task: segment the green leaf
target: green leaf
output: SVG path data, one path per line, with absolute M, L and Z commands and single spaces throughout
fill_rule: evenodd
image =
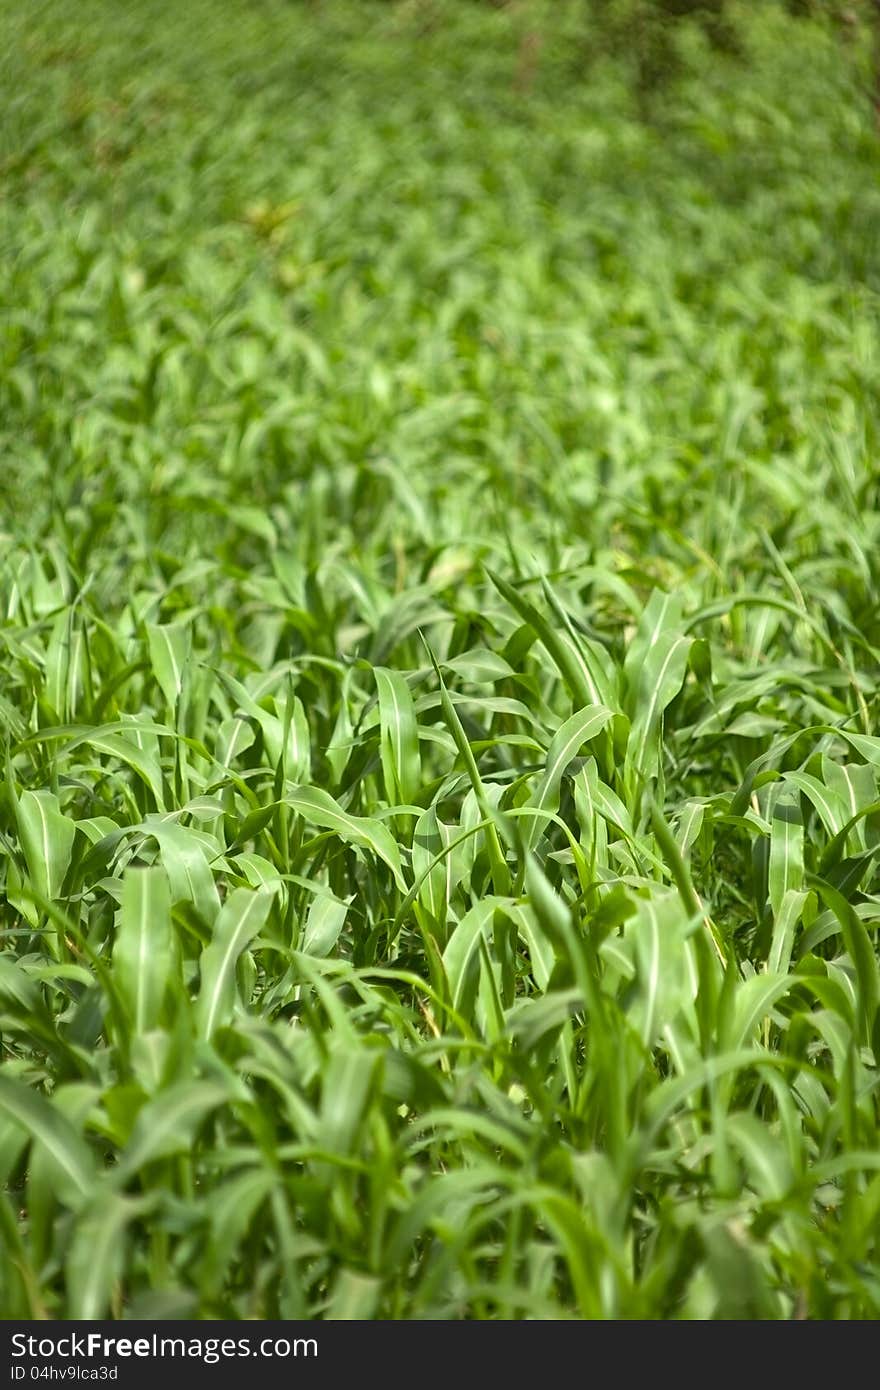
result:
M 197 1132 L 209 1113 L 228 1101 L 231 1097 L 228 1088 L 212 1082 L 181 1080 L 144 1105 L 137 1117 L 129 1143 L 121 1154 L 117 1171 L 120 1182 L 126 1182 L 149 1163 L 172 1155 L 191 1151 Z
M 265 923 L 274 895 L 272 888 L 262 888 L 255 891 L 241 888 L 234 890 L 224 904 L 214 925 L 212 940 L 202 953 L 200 962 L 201 984 L 195 1010 L 195 1016 L 199 1035 L 208 1038 L 231 1018 L 235 999 L 235 968 L 239 957 Z
M 149 652 L 154 674 L 168 705 L 174 709 L 180 696 L 189 655 L 191 636 L 189 623 L 178 622 L 164 625 L 146 624 Z
M 725 1123 L 726 1134 L 738 1149 L 746 1164 L 750 1182 L 754 1189 L 771 1202 L 781 1202 L 790 1188 L 793 1176 L 790 1163 L 780 1142 L 756 1116 L 742 1112 L 727 1116 Z
M 767 964 L 768 971 L 772 974 L 785 972 L 789 969 L 792 955 L 796 928 L 810 895 L 806 892 L 792 889 L 785 893 L 778 911 L 774 915 L 773 933 Z
M 87 747 L 96 753 L 105 755 L 130 767 L 149 790 L 159 811 L 165 810 L 162 770 L 156 760 L 145 752 L 130 738 L 117 732 L 104 732 L 100 728 L 79 734 L 64 747 L 65 757 L 81 747 Z
M 498 834 L 489 798 L 482 780 L 472 748 L 447 690 L 438 664 L 429 647 L 428 652 L 439 682 L 441 705 L 444 718 L 461 757 L 474 794 L 481 818 L 489 822 L 484 829 L 496 892 L 506 893 L 510 886 L 510 874 Z
M 797 790 L 780 794 L 775 800 L 772 808 L 769 865 L 769 896 L 774 915 L 780 912 L 785 895 L 802 887 L 804 871 L 804 830 L 800 807 L 800 798 Z
M 305 710 L 301 700 L 291 692 L 288 692 L 284 726 L 286 735 L 284 747 L 283 766 L 284 776 L 295 781 L 308 778 L 311 764 L 311 751 L 309 726 Z
M 329 955 L 333 949 L 344 926 L 350 903 L 342 901 L 329 894 L 322 893 L 316 895 L 309 910 L 302 939 L 298 948 L 308 955 L 318 958 L 323 958 Z
M 629 1012 L 645 1046 L 654 1046 L 670 1025 L 674 1023 L 691 997 L 692 982 L 688 956 L 689 917 L 675 893 L 667 892 L 662 896 L 637 901 L 637 912 L 624 925 L 624 940 L 633 944 L 637 969 L 637 990 Z
M 253 1229 L 256 1216 L 261 1205 L 269 1196 L 278 1180 L 276 1173 L 266 1167 L 248 1169 L 218 1184 L 213 1193 L 209 1211 L 211 1234 L 205 1245 L 201 1263 L 213 1287 L 220 1288 L 228 1277 L 229 1268 L 238 1255 L 242 1243 Z
M 668 631 L 660 631 L 646 650 L 638 672 L 639 694 L 634 711 L 626 755 L 626 769 L 644 778 L 655 777 L 660 767 L 662 743 L 662 714 L 678 693 L 684 680 L 693 639 Z
M 19 833 L 32 885 L 42 897 L 51 900 L 58 899 L 70 861 L 75 833 L 75 823 L 61 812 L 57 796 L 46 790 L 33 791 L 25 789 L 18 800 L 16 811 Z
M 204 922 L 209 925 L 214 922 L 220 909 L 220 899 L 209 859 L 219 857 L 218 846 L 204 833 L 157 816 L 150 816 L 139 828 L 153 837 L 159 845 L 161 862 L 165 869 L 173 903 L 191 902 Z
M 332 1052 L 323 1074 L 319 1143 L 330 1153 L 345 1156 L 352 1152 L 360 1129 L 368 1110 L 380 1057 L 377 1052 L 360 1047 L 339 1044 Z
M 374 1275 L 367 1275 L 351 1269 L 342 1268 L 337 1276 L 325 1315 L 326 1320 L 345 1320 L 364 1321 L 374 1317 L 382 1287 L 382 1279 Z
M 773 1005 L 792 988 L 791 976 L 764 973 L 738 983 L 736 988 L 734 1014 L 729 1029 L 724 1030 L 722 1045 L 725 1049 L 735 1050 L 757 1040 L 754 1035 Z
M 544 774 L 532 798 L 531 805 L 540 812 L 555 812 L 559 806 L 559 789 L 564 772 L 584 744 L 596 736 L 613 717 L 612 711 L 602 706 L 591 706 L 577 711 L 564 722 L 553 737 L 548 749 Z M 525 838 L 527 847 L 531 849 L 540 837 L 545 827 L 543 821 L 535 817 L 526 829 Z
M 330 794 L 318 788 L 301 786 L 288 790 L 281 800 L 313 824 L 332 831 L 342 840 L 370 850 L 391 869 L 397 886 L 405 893 L 406 887 L 398 846 L 390 832 L 380 821 L 372 818 L 354 816 L 343 810 Z
M 454 929 L 443 953 L 442 959 L 448 982 L 453 1007 L 458 1014 L 467 1017 L 472 1007 L 480 973 L 480 941 L 485 940 L 494 915 L 496 904 L 493 899 L 485 899 L 474 904 Z
M 860 1041 L 867 1046 L 874 1042 L 874 1030 L 880 1004 L 880 971 L 875 951 L 864 924 L 849 902 L 831 885 L 816 876 L 808 875 L 807 882 L 827 904 L 839 922 L 844 943 L 854 969 L 860 1022 Z
M 378 696 L 380 723 L 380 746 L 386 797 L 390 803 L 410 803 L 415 799 L 421 784 L 421 775 L 418 730 L 412 696 L 408 683 L 400 673 L 378 665 L 374 670 Z
M 586 660 L 584 655 L 565 628 L 561 631 L 554 628 L 529 600 L 499 575 L 487 569 L 489 578 L 508 603 L 531 628 L 544 647 L 562 677 L 576 707 L 583 708 L 594 705 L 610 704 L 610 693 Z
M 107 1316 L 113 1292 L 123 1278 L 127 1262 L 129 1224 L 155 1206 L 156 1197 L 135 1199 L 113 1192 L 103 1191 L 80 1213 L 66 1261 L 65 1268 L 70 1318 L 87 1321 Z
M 412 863 L 414 880 L 418 890 L 418 900 L 442 928 L 446 926 L 453 887 L 451 846 L 453 842 L 453 830 L 437 817 L 436 809 L 432 804 L 418 820 L 413 833 L 412 850 Z
M 96 1183 L 96 1165 L 89 1146 L 61 1111 L 42 1095 L 9 1076 L 0 1075 L 0 1111 L 27 1133 L 31 1140 L 39 1142 L 54 1174 L 55 1186 L 59 1196 L 67 1205 L 78 1206 L 91 1195 Z
M 171 922 L 171 903 L 166 874 L 159 868 L 128 870 L 124 876 L 119 924 L 113 949 L 113 969 L 119 991 L 129 1010 L 137 1034 L 144 1034 L 156 1025 L 170 981 L 173 963 L 173 938 Z

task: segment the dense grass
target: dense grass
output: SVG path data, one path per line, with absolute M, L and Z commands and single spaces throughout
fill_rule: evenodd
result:
M 878 648 L 878 145 L 851 58 L 823 28 L 757 13 L 740 66 L 690 48 L 691 76 L 656 97 L 648 123 L 631 97 L 625 65 L 586 56 L 573 5 L 531 74 L 522 37 L 542 21 L 528 5 L 499 10 L 402 4 L 2 2 L 0 749 L 6 774 L 0 816 L 0 1303 L 4 1316 L 396 1317 L 872 1317 L 880 1315 Z

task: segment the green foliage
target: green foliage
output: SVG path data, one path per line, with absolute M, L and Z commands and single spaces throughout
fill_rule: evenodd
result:
M 574 8 L 465 6 L 429 25 L 422 4 L 163 6 L 0 2 L 4 39 L 2 311 L 0 561 L 0 1309 L 14 1317 L 728 1318 L 877 1317 L 880 849 L 878 371 L 876 138 L 852 69 L 825 27 L 768 8 L 738 21 L 749 54 L 733 86 L 692 29 L 654 125 L 638 120 L 623 60 L 573 72 Z M 523 41 L 541 24 L 541 59 L 522 81 Z
M 683 65 L 682 40 L 693 36 L 685 31 L 689 28 L 704 40 L 712 52 L 742 56 L 742 43 L 738 28 L 731 18 L 731 0 L 594 0 L 586 6 L 586 29 L 588 46 L 594 48 L 609 47 L 617 58 L 632 64 L 635 87 L 643 103 L 654 89 L 680 75 Z

